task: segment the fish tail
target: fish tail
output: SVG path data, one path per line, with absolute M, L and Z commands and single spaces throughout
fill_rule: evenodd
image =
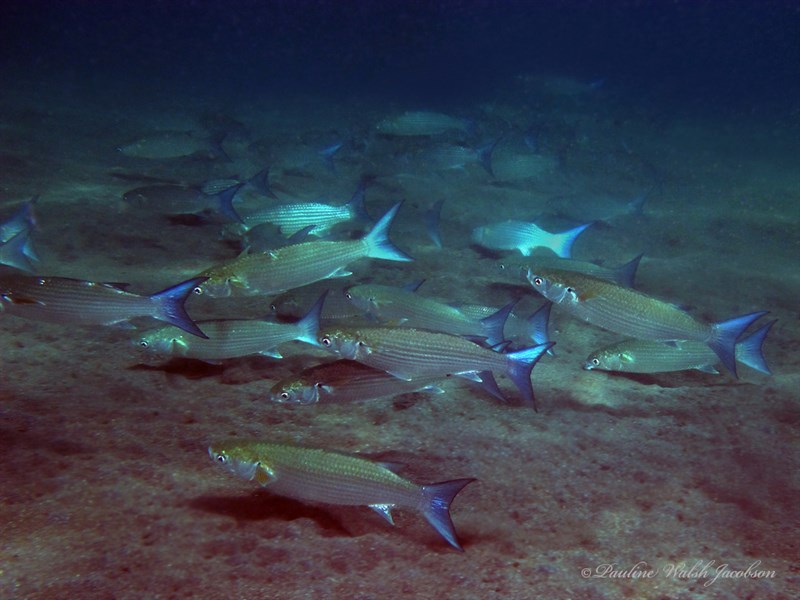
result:
M 628 262 L 618 267 L 613 270 L 613 280 L 623 286 L 630 288 L 634 288 L 635 277 L 640 261 L 644 255 L 643 252 Z
M 507 403 L 508 401 L 501 391 L 491 371 L 485 371 L 477 372 L 477 377 L 482 388 L 488 393 L 504 403 Z
M 35 255 L 35 253 L 30 245 L 30 230 L 26 228 L 20 231 L 4 244 L 0 245 L 0 264 L 7 265 L 26 272 L 33 273 L 35 269 L 31 261 L 31 254 Z
M 543 344 L 513 352 L 508 354 L 507 373 L 521 393 L 526 404 L 531 405 L 534 409 L 538 411 L 536 404 L 531 381 L 531 374 L 534 367 L 538 361 L 555 343 L 549 342 Z
M 467 485 L 477 479 L 471 478 L 465 478 L 422 486 L 423 498 L 421 512 L 426 519 L 447 542 L 457 550 L 463 552 L 462 548 L 457 539 L 455 529 L 449 511 L 450 506 L 456 495 Z
M 582 232 L 594 223 L 591 222 L 563 232 L 552 234 L 552 240 L 548 245 L 560 258 L 571 258 L 571 253 L 572 247 L 576 239 Z
M 493 170 L 492 158 L 494 150 L 503 137 L 501 136 L 494 141 L 477 148 L 477 152 L 478 160 L 481 165 L 491 177 L 495 177 Z
M 411 261 L 414 259 L 408 255 L 394 245 L 388 237 L 389 228 L 400 207 L 403 202 L 399 202 L 392 207 L 375 225 L 371 231 L 365 236 L 364 240 L 367 246 L 367 257 L 387 260 L 402 261 Z
M 184 304 L 187 299 L 199 285 L 208 279 L 207 277 L 198 277 L 180 283 L 150 296 L 151 300 L 156 304 L 156 311 L 153 316 L 158 319 L 167 322 L 180 328 L 187 332 L 207 340 L 208 338 L 186 312 Z
M 372 222 L 372 219 L 366 210 L 365 199 L 365 185 L 364 181 L 360 181 L 356 190 L 348 203 L 349 208 L 353 219 L 368 222 Z
M 772 374 L 763 355 L 762 348 L 767 334 L 777 320 L 773 320 L 762 327 L 736 344 L 736 359 L 740 362 L 752 368 L 768 375 Z
M 441 216 L 441 211 L 443 206 L 444 200 L 440 199 L 425 212 L 424 219 L 427 233 L 437 248 L 442 248 L 442 244 L 439 227 Z
M 305 316 L 296 323 L 300 331 L 296 339 L 316 346 L 320 345 L 317 339 L 319 331 L 321 315 L 325 299 L 328 293 L 326 289 Z
M 723 322 L 716 323 L 712 325 L 712 334 L 710 338 L 707 342 L 708 346 L 715 352 L 725 367 L 736 377 L 738 377 L 736 369 L 735 350 L 736 341 L 747 328 L 756 320 L 767 313 L 767 311 L 760 311 L 740 316 Z
M 269 181 L 270 166 L 265 166 L 264 168 L 249 179 L 247 183 L 260 193 L 270 198 L 277 199 L 277 197 L 271 189 Z
M 527 319 L 527 328 L 528 334 L 532 341 L 537 344 L 544 344 L 550 342 L 549 333 L 549 319 L 552 306 L 552 302 L 546 302 Z M 551 356 L 555 356 L 555 353 L 549 348 L 546 353 Z
M 242 217 L 238 214 L 233 205 L 233 201 L 237 193 L 244 185 L 244 183 L 240 183 L 222 191 L 217 194 L 216 197 L 218 204 L 218 209 L 221 214 L 233 221 L 244 224 Z
M 489 346 L 494 346 L 501 343 L 505 340 L 504 333 L 505 324 L 513 308 L 516 304 L 516 300 L 506 305 L 494 313 L 480 320 L 481 325 L 486 335 L 486 341 Z

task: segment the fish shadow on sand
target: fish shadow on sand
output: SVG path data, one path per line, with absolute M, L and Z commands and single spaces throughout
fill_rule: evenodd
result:
M 129 367 L 129 370 L 138 371 L 159 371 L 163 372 L 168 376 L 177 376 L 192 380 L 197 380 L 212 377 L 219 377 L 224 373 L 225 369 L 224 365 L 220 364 L 212 364 L 195 359 L 173 358 L 163 363 L 157 364 L 152 364 L 138 363 Z
M 688 387 L 701 388 L 719 388 L 734 387 L 744 385 L 756 385 L 730 378 L 724 374 L 718 375 L 686 370 L 688 371 L 654 374 L 620 373 L 622 372 L 605 373 L 605 376 L 624 379 L 643 385 L 664 388 L 684 388 Z
M 326 536 L 352 536 L 353 532 L 347 528 L 330 511 L 320 507 L 306 504 L 259 490 L 247 495 L 235 496 L 201 496 L 189 502 L 190 507 L 202 511 L 232 517 L 239 523 L 250 521 L 282 521 L 289 522 L 301 519 L 308 519 L 314 521 Z

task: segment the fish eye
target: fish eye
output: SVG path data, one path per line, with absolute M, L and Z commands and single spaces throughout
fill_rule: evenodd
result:
M 535 277 L 533 280 L 533 284 L 536 286 L 541 286 L 543 283 L 543 279 L 540 277 Z
M 567 287 L 566 290 L 568 293 L 573 294 L 575 293 L 575 289 L 571 287 Z
M 139 345 L 140 347 L 145 349 L 149 347 L 149 344 L 147 340 L 143 339 L 139 341 Z
M 506 265 L 501 263 L 500 265 L 499 263 L 499 269 L 502 270 L 506 270 Z
M 204 293 L 202 287 L 198 286 L 192 290 L 195 295 L 201 295 Z
M 215 457 L 215 460 L 221 464 L 225 464 L 227 461 L 227 456 L 221 453 Z
M 272 312 L 277 312 L 277 305 L 273 303 L 273 304 L 270 305 L 270 308 Z
M 290 396 L 289 393 L 284 391 L 278 396 L 283 400 L 289 400 Z
M 327 347 L 331 346 L 332 342 L 330 338 L 328 337 L 322 337 L 320 341 L 323 346 Z
M 600 364 L 600 360 L 596 357 L 595 357 L 591 359 L 591 363 L 595 366 L 599 366 Z
M 352 294 L 349 292 L 345 292 L 345 297 L 350 300 L 352 299 Z

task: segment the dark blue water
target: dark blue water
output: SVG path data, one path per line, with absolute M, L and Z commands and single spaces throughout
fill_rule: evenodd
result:
M 796 2 L 758 1 L 706 2 L 530 2 L 510 1 L 436 2 L 236 1 L 230 2 L 83 1 L 61 2 L 11 0 L 0 7 L 0 38 L 3 73 L 52 78 L 98 93 L 124 93 L 126 89 L 179 89 L 212 96 L 255 94 L 277 90 L 336 95 L 369 94 L 428 101 L 474 98 L 491 99 L 521 73 L 564 72 L 638 95 L 690 106 L 758 110 L 760 105 L 791 110 L 800 90 L 800 9 Z

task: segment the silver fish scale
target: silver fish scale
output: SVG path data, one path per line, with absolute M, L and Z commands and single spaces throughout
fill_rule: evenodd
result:
M 296 499 L 342 505 L 392 504 L 415 509 L 422 498 L 422 488 L 404 479 L 382 466 L 360 458 L 311 449 L 290 449 L 288 453 L 270 445 L 266 462 L 276 478 L 266 486 L 274 492 Z
M 369 245 L 363 240 L 334 242 L 326 241 L 313 241 L 285 247 L 266 254 L 246 255 L 222 266 L 221 272 L 242 277 L 250 293 L 266 294 L 279 293 L 330 277 L 354 261 L 367 255 Z M 210 277 L 209 284 L 216 283 L 218 268 L 212 268 L 204 273 Z
M 354 215 L 350 206 L 334 206 L 318 203 L 309 203 L 305 204 L 295 204 L 278 206 L 249 212 L 242 217 L 248 229 L 262 223 L 271 223 L 281 228 L 282 234 L 289 236 L 306 227 L 311 225 L 315 226 L 311 233 L 315 234 L 324 232 L 339 223 L 352 219 Z
M 591 355 L 589 360 L 596 356 L 602 363 L 594 368 L 627 372 L 646 373 L 671 372 L 712 366 L 719 361 L 718 357 L 706 344 L 696 341 L 681 341 L 675 346 L 648 340 L 626 340 L 597 351 Z M 611 367 L 610 362 L 623 355 L 630 358 L 626 361 Z
M 575 316 L 595 325 L 636 338 L 667 341 L 688 339 L 706 341 L 711 335 L 711 327 L 699 322 L 676 307 L 670 315 L 670 319 L 660 319 L 643 305 L 629 309 L 617 299 L 599 295 L 569 305 L 569 309 Z M 666 304 L 658 302 L 660 307 Z M 651 302 L 657 302 L 651 298 Z
M 357 331 L 356 338 L 364 343 L 364 347 L 360 347 L 356 359 L 360 362 L 384 370 L 393 374 L 411 378 L 415 377 L 500 369 L 505 370 L 508 361 L 505 356 L 462 338 L 448 334 L 410 328 L 365 328 Z
M 39 320 L 60 323 L 65 322 L 87 324 L 111 324 L 141 316 L 153 316 L 156 311 L 157 305 L 150 297 L 127 292 L 108 284 L 54 277 L 30 278 L 15 277 L 0 281 L 0 293 L 3 297 L 2 304 L 9 313 L 24 316 L 29 316 Z
M 169 354 L 192 358 L 213 360 L 218 359 L 241 357 L 271 350 L 284 343 L 297 339 L 304 332 L 295 324 L 287 324 L 275 322 L 251 320 L 234 320 L 228 321 L 220 320 L 218 321 L 200 321 L 198 324 L 209 339 L 204 339 L 182 332 L 172 327 L 162 328 L 144 337 L 156 351 L 158 342 L 175 340 L 181 349 L 173 349 Z

